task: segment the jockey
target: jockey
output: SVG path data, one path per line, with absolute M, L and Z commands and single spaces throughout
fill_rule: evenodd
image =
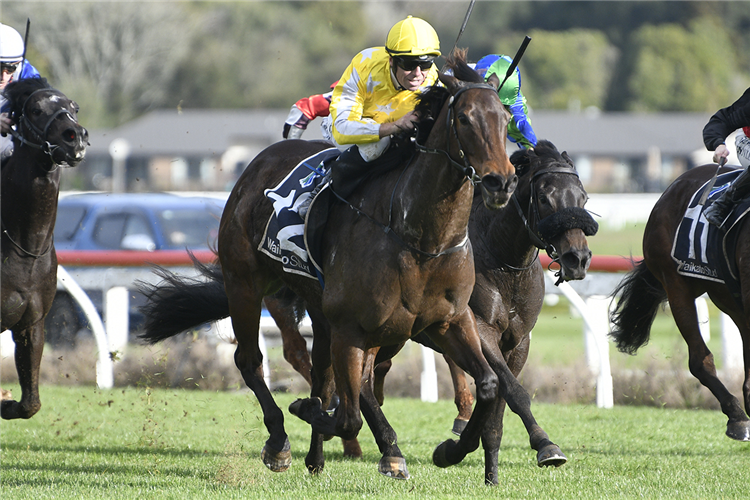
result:
M 345 197 L 355 188 L 362 176 L 370 170 L 368 163 L 383 155 L 391 143 L 390 136 L 402 132 L 411 133 L 418 118 L 414 112 L 417 95 L 438 81 L 438 71 L 433 61 L 441 54 L 438 35 L 430 24 L 419 18 L 410 16 L 392 26 L 387 36 L 385 47 L 374 47 L 363 50 L 354 57 L 333 89 L 329 116 L 324 119 L 322 126 L 324 137 L 345 152 L 331 165 L 332 184 L 335 192 Z
M 526 149 L 536 147 L 537 139 L 527 115 L 526 99 L 521 92 L 521 72 L 517 66 L 514 72 L 505 82 L 498 92 L 501 101 L 511 114 L 511 119 L 508 125 L 507 136 L 509 140 Z M 513 60 L 505 55 L 490 54 L 481 58 L 476 64 L 474 69 L 487 80 L 495 73 L 502 83 L 508 70 Z
M 12 155 L 13 147 L 12 139 L 7 135 L 13 124 L 5 109 L 7 104 L 5 97 L 2 93 L 7 85 L 12 81 L 41 76 L 38 71 L 25 58 L 24 42 L 20 34 L 13 28 L 4 24 L 0 24 L 0 112 L 0 159 L 4 160 Z
M 721 227 L 732 207 L 750 193 L 750 174 L 748 170 L 750 163 L 750 88 L 748 88 L 740 98 L 728 107 L 718 110 L 709 120 L 703 130 L 704 144 L 709 151 L 714 150 L 713 161 L 718 163 L 721 158 L 727 159 L 729 152 L 724 140 L 734 131 L 741 128 L 736 137 L 735 143 L 739 160 L 744 170 L 720 196 L 704 211 L 704 215 L 709 222 L 715 226 Z
M 282 133 L 283 139 L 299 139 L 306 129 L 309 123 L 317 117 L 325 117 L 329 115 L 329 110 L 332 94 L 332 90 L 338 82 L 334 82 L 331 86 L 331 91 L 324 94 L 316 94 L 299 100 L 293 105 L 285 122 Z

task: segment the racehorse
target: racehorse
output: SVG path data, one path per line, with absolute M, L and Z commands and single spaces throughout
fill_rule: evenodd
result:
M 558 282 L 584 279 L 592 257 L 585 237 L 597 233 L 598 225 L 583 208 L 588 198 L 572 161 L 566 152 L 560 153 L 550 141 L 540 141 L 534 149 L 517 151 L 511 157 L 520 181 L 509 206 L 496 211 L 487 210 L 476 198 L 468 226 L 475 259 L 476 282 L 469 304 L 476 317 L 484 351 L 490 349 L 504 361 L 514 377 L 518 376 L 527 359 L 531 332 L 541 311 L 545 290 L 543 269 L 538 258 L 539 249 L 544 250 L 560 265 Z M 489 485 L 498 483 L 498 452 L 503 430 L 504 398 L 497 398 L 494 412 L 482 436 L 485 455 L 485 480 Z M 463 374 L 446 356 L 451 372 L 459 415 L 454 426 L 454 432 L 459 433 L 463 427 L 461 420 L 471 413 L 472 398 Z M 560 465 L 567 460 L 561 452 L 554 456 L 540 457 L 539 465 Z
M 732 230 L 736 237 L 730 248 L 721 251 L 734 252 L 741 292 L 735 297 L 726 282 L 686 276 L 678 272 L 680 268 L 671 254 L 676 235 L 693 195 L 717 173 L 717 165 L 704 165 L 690 170 L 680 176 L 668 187 L 654 206 L 644 230 L 643 243 L 643 257 L 625 277 L 613 293 L 614 297 L 621 296 L 611 316 L 613 328 L 610 334 L 620 351 L 633 354 L 649 340 L 651 326 L 660 305 L 668 301 L 675 322 L 688 347 L 690 372 L 716 397 L 728 419 L 726 433 L 730 438 L 742 441 L 750 441 L 750 368 L 750 224 L 745 216 Z M 718 378 L 713 356 L 700 334 L 695 299 L 706 292 L 717 307 L 731 317 L 739 329 L 743 342 L 744 364 L 744 411 L 738 399 L 730 393 Z M 708 225 L 701 213 L 699 222 Z M 723 167 L 722 172 L 730 171 Z
M 38 412 L 41 406 L 38 389 L 39 372 L 44 342 L 44 318 L 50 309 L 56 292 L 57 259 L 53 239 L 53 231 L 56 218 L 61 166 L 75 166 L 83 160 L 88 142 L 88 131 L 77 122 L 78 105 L 50 85 L 42 78 L 29 78 L 10 83 L 4 91 L 10 105 L 10 115 L 18 127 L 12 134 L 14 138 L 14 153 L 2 167 L 2 249 L 1 280 L 2 328 L 12 330 L 15 344 L 15 361 L 23 397 L 19 401 L 3 400 L 0 407 L 2 419 L 29 418 Z
M 294 165 L 329 145 L 303 141 L 287 141 L 270 146 L 251 162 L 230 195 L 221 221 L 218 250 L 233 326 L 238 345 L 234 359 L 245 380 L 258 397 L 270 436 L 261 452 L 264 463 L 275 472 L 288 469 L 291 455 L 282 414 L 264 383 L 257 337 L 262 298 L 285 284 L 306 301 L 314 320 L 313 375 L 313 398 L 296 408 L 313 424 L 313 435 L 336 435 L 354 439 L 362 426 L 359 399 L 363 370 L 380 346 L 398 346 L 422 331 L 475 379 L 477 388 L 477 405 L 460 443 L 459 454 L 478 447 L 481 431 L 499 388 L 500 360 L 485 358 L 468 301 L 474 284 L 473 259 L 467 232 L 475 181 L 480 187 L 484 203 L 492 209 L 506 205 L 518 180 L 503 148 L 509 116 L 497 97 L 497 88 L 477 80 L 440 75 L 443 87 L 433 87 L 421 97 L 435 102 L 433 111 L 420 119 L 435 124 L 409 163 L 372 179 L 353 193 L 357 211 L 344 203 L 332 206 L 322 241 L 324 288 L 315 280 L 283 271 L 280 263 L 257 250 L 272 206 L 262 191 L 279 183 Z M 530 415 L 528 399 L 509 403 L 514 410 L 528 413 L 527 428 L 533 436 L 532 447 L 539 450 L 552 444 Z M 380 472 L 398 477 L 402 455 L 393 439 L 384 452 Z M 329 404 L 332 376 L 340 401 L 332 417 L 322 410 Z M 477 76 L 460 56 L 450 62 Z M 448 460 L 455 464 L 462 459 L 450 449 L 444 451 Z M 315 473 L 323 466 L 307 457 L 307 467 Z M 146 340 L 162 340 L 147 333 Z

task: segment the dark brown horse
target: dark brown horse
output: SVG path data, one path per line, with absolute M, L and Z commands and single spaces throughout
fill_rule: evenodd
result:
M 78 106 L 60 92 L 50 87 L 44 78 L 32 78 L 10 83 L 4 93 L 10 104 L 10 115 L 18 125 L 17 131 L 13 133 L 14 153 L 2 167 L 2 282 L 2 329 L 12 330 L 15 344 L 15 361 L 22 392 L 21 401 L 6 400 L 1 403 L 2 419 L 29 418 L 39 411 L 41 404 L 38 391 L 39 372 L 44 342 L 44 319 L 50 308 L 56 292 L 57 260 L 53 240 L 53 231 L 56 218 L 61 166 L 74 166 L 84 159 L 89 134 L 77 121 Z
M 710 180 L 716 171 L 716 164 L 693 168 L 682 175 L 667 188 L 654 207 L 644 230 L 643 243 L 643 258 L 623 280 L 612 295 L 621 297 L 611 318 L 614 325 L 611 335 L 620 351 L 632 354 L 648 342 L 651 326 L 660 305 L 668 301 L 673 318 L 688 347 L 690 372 L 716 397 L 728 419 L 726 434 L 733 439 L 750 442 L 750 370 L 750 224 L 747 217 L 740 220 L 734 245 L 735 261 L 739 276 L 741 298 L 736 299 L 728 286 L 720 282 L 685 276 L 678 273 L 678 265 L 671 255 L 675 235 L 693 195 L 699 188 Z M 704 293 L 708 294 L 715 305 L 732 318 L 739 330 L 743 341 L 744 365 L 744 411 L 738 399 L 730 393 L 718 378 L 713 356 L 700 334 L 695 299 Z
M 549 141 L 540 141 L 535 149 L 515 152 L 511 157 L 520 180 L 509 206 L 497 211 L 489 211 L 476 199 L 469 224 L 470 235 L 475 257 L 476 283 L 469 304 L 476 317 L 485 356 L 490 351 L 505 362 L 505 369 L 518 376 L 527 359 L 531 332 L 540 313 L 545 293 L 543 269 L 537 257 L 539 249 L 545 250 L 560 265 L 559 280 L 579 280 L 585 278 L 591 259 L 586 237 L 596 233 L 598 225 L 583 208 L 588 198 L 572 161 L 565 152 L 561 153 Z M 495 403 L 494 413 L 482 435 L 485 458 L 485 481 L 490 484 L 498 483 L 498 452 L 502 435 L 505 398 L 499 397 Z M 446 357 L 451 369 L 459 415 L 454 431 L 461 430 L 460 420 L 470 413 L 471 396 L 462 372 Z M 560 465 L 567 460 L 561 452 L 547 456 L 539 455 L 538 465 Z M 518 385 L 514 390 L 523 391 Z
M 320 397 L 316 411 L 314 398 L 298 413 L 308 415 L 315 436 L 334 434 L 346 438 L 356 438 L 362 424 L 359 402 L 362 375 L 381 345 L 393 352 L 409 338 L 422 332 L 476 379 L 477 405 L 456 454 L 449 448 L 442 453 L 451 464 L 459 462 L 465 450 L 476 449 L 498 389 L 499 360 L 484 358 L 474 317 L 467 305 L 474 283 L 474 265 L 467 230 L 474 189 L 471 180 L 479 182 L 483 201 L 489 208 L 500 208 L 508 202 L 517 178 L 504 150 L 505 130 L 509 117 L 492 86 L 441 75 L 445 88 L 433 87 L 428 93 L 437 105 L 421 119 L 436 123 L 420 150 L 409 164 L 370 180 L 351 196 L 357 211 L 343 204 L 332 207 L 323 239 L 325 290 L 315 280 L 282 271 L 281 264 L 257 250 L 273 207 L 262 191 L 277 184 L 299 161 L 325 148 L 326 144 L 290 141 L 270 146 L 249 165 L 230 196 L 222 219 L 218 249 L 237 345 L 235 360 L 246 382 L 259 399 L 270 435 L 262 451 L 263 462 L 273 470 L 286 470 L 292 457 L 281 413 L 263 380 L 258 331 L 262 299 L 284 284 L 305 300 L 313 315 L 315 327 L 313 394 Z M 397 477 L 402 456 L 394 440 L 387 443 L 380 471 Z M 525 420 L 533 430 L 532 446 L 538 449 L 551 445 L 545 433 L 532 421 Z M 333 377 L 340 402 L 332 418 L 323 411 L 328 403 Z M 308 455 L 307 466 L 314 472 L 323 467 Z M 528 396 L 516 410 L 528 413 Z M 461 59 L 457 63 L 476 75 Z M 161 339 L 147 334 L 149 341 Z

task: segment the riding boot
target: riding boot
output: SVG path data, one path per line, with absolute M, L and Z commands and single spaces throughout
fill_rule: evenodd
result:
M 717 227 L 721 227 L 729 214 L 733 206 L 741 201 L 750 191 L 750 174 L 746 168 L 715 201 L 704 211 L 704 215 L 709 223 Z
M 341 153 L 337 159 L 330 164 L 331 188 L 339 196 L 345 199 L 349 197 L 369 172 L 370 168 L 370 164 L 361 156 L 358 146 L 354 145 Z

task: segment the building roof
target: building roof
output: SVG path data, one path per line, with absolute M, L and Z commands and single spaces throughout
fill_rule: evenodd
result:
M 252 110 L 157 110 L 115 129 L 90 132 L 90 154 L 108 154 L 109 145 L 114 139 L 122 138 L 128 141 L 132 156 L 221 156 L 231 145 L 269 145 L 280 140 L 287 110 L 258 109 Z M 650 148 L 658 147 L 662 155 L 687 157 L 696 150 L 703 149 L 702 130 L 711 115 L 706 113 L 670 113 L 652 114 L 630 113 L 573 113 L 565 111 L 532 111 L 530 118 L 538 138 L 550 140 L 561 150 L 566 150 L 571 156 L 646 157 Z M 307 139 L 321 139 L 319 119 L 311 124 L 303 137 Z

